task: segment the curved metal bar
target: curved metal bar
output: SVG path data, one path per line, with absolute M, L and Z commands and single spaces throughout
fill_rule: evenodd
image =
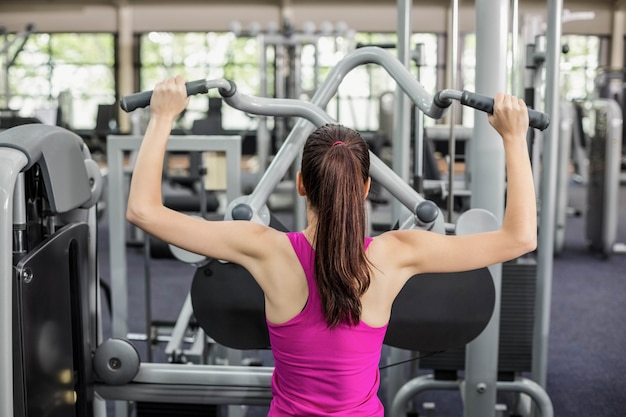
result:
M 445 113 L 446 109 L 435 104 L 434 99 L 402 64 L 389 52 L 379 47 L 366 47 L 360 48 L 345 56 L 330 72 L 311 100 L 311 103 L 321 108 L 325 108 L 337 91 L 339 86 L 347 74 L 358 66 L 366 64 L 377 64 L 381 66 L 394 78 L 398 85 L 424 114 L 432 118 L 441 118 Z M 299 120 L 289 134 L 272 162 L 249 197 L 248 204 L 254 212 L 261 210 L 271 194 L 299 154 L 304 142 L 313 129 L 305 121 Z M 416 196 L 413 200 L 424 201 L 413 189 L 411 193 Z M 372 161 L 379 159 L 371 152 L 370 156 Z M 380 180 L 376 171 L 372 176 L 378 181 Z M 408 209 L 414 209 L 416 205 L 412 202 Z M 400 198 L 395 193 L 393 197 Z M 375 166 L 379 166 L 375 161 Z
M 444 90 L 434 96 L 428 93 L 404 65 L 398 61 L 394 55 L 379 47 L 363 47 L 345 56 L 331 71 L 322 85 L 316 92 L 310 103 L 294 99 L 273 99 L 249 96 L 238 94 L 235 83 L 223 79 L 213 80 L 200 80 L 187 83 L 188 94 L 206 93 L 210 88 L 217 88 L 227 104 L 240 110 L 259 115 L 286 116 L 298 116 L 307 120 L 298 120 L 252 193 L 246 197 L 246 203 L 252 212 L 252 218 L 258 218 L 257 213 L 263 210 L 270 195 L 297 158 L 305 140 L 315 126 L 319 126 L 335 121 L 323 110 L 336 93 L 341 82 L 352 69 L 362 64 L 377 64 L 383 67 L 394 79 L 399 87 L 425 115 L 436 119 L 442 117 L 448 109 L 452 99 L 458 100 L 463 104 L 488 112 L 493 108 L 493 99 L 472 93 L 453 90 Z M 422 196 L 410 187 L 395 186 L 389 191 L 410 210 L 414 210 L 424 200 Z M 383 165 L 374 154 L 370 153 L 374 168 L 370 173 L 375 180 L 388 183 L 403 182 L 405 180 L 392 170 L 377 169 Z M 127 111 L 148 105 L 153 92 L 147 91 L 122 98 L 122 108 Z M 537 123 L 544 129 L 550 121 L 545 114 L 536 114 Z
M 393 400 L 390 412 L 390 417 L 402 417 L 406 415 L 406 406 L 411 399 L 423 391 L 430 390 L 451 390 L 459 388 L 463 382 L 462 380 L 450 381 L 445 381 L 435 380 L 432 374 L 421 376 L 413 379 L 404 384 L 397 393 Z M 552 403 L 546 391 L 537 383 L 527 378 L 520 378 L 511 382 L 499 381 L 495 384 L 498 391 L 518 392 L 526 394 L 532 398 L 537 406 L 541 417 L 553 417 L 554 413 Z
M 394 196 L 406 207 L 413 213 L 415 213 L 418 205 L 425 200 L 422 196 L 418 193 L 406 182 L 400 179 L 394 171 L 374 154 L 370 150 L 370 175 L 388 191 Z
M 115 386 L 103 384 L 96 384 L 95 389 L 98 394 L 105 399 L 110 400 L 210 404 L 265 405 L 270 403 L 272 397 L 271 390 L 271 379 L 273 368 L 265 367 L 202 365 L 194 365 L 142 363 L 138 373 L 130 383 L 123 385 Z
M 435 380 L 432 374 L 428 374 L 412 379 L 403 385 L 397 393 L 393 400 L 390 412 L 390 417 L 402 417 L 406 416 L 406 408 L 409 401 L 420 392 L 428 390 L 450 390 L 459 389 L 462 380 L 447 381 Z
M 319 107 L 305 101 L 293 99 L 285 99 L 265 98 L 250 96 L 237 93 L 222 98 L 229 105 L 239 110 L 257 115 L 261 115 L 287 117 L 302 117 L 317 126 L 321 126 L 327 123 L 335 123 L 335 120 Z
M 438 94 L 439 98 L 445 100 L 454 100 L 461 101 L 463 92 L 461 91 L 450 89 L 443 89 L 445 90 L 441 90 Z
M 501 391 L 510 391 L 524 393 L 530 396 L 538 407 L 539 411 L 541 417 L 553 417 L 554 413 L 552 402 L 546 391 L 537 383 L 527 378 L 520 378 L 515 381 L 509 382 L 497 382 L 497 389 Z

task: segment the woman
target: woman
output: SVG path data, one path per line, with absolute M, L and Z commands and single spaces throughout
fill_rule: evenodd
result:
M 161 176 L 167 140 L 176 117 L 186 107 L 188 100 L 183 78 L 177 77 L 158 83 L 151 100 L 151 117 L 136 162 L 129 195 L 127 217 L 129 221 L 158 238 L 195 253 L 240 264 L 250 272 L 264 292 L 266 316 L 275 363 L 272 385 L 273 398 L 269 416 L 383 416 L 383 409 L 378 397 L 380 355 L 393 301 L 409 278 L 420 273 L 471 270 L 513 259 L 535 249 L 536 243 L 536 204 L 526 141 L 528 114 L 523 100 L 499 93 L 494 100 L 494 114 L 488 116 L 491 124 L 501 135 L 506 155 L 508 185 L 506 210 L 501 228 L 497 231 L 463 236 L 449 236 L 417 230 L 390 231 L 373 238 L 365 237 L 366 223 L 364 203 L 370 187 L 368 146 L 356 131 L 328 124 L 312 132 L 304 147 L 301 172 L 297 173 L 296 184 L 299 194 L 306 197 L 308 224 L 304 231 L 286 234 L 265 226 L 245 221 L 207 221 L 176 212 L 163 206 L 161 194 Z

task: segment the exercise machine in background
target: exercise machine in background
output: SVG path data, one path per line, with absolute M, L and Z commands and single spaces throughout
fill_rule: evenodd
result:
M 97 346 L 99 325 L 97 300 L 99 291 L 96 260 L 96 205 L 102 191 L 103 184 L 99 169 L 80 137 L 62 128 L 37 124 L 30 124 L 15 127 L 0 133 L 0 195 L 2 199 L 0 214 L 1 231 L 0 250 L 0 330 L 2 334 L 0 338 L 0 415 L 22 417 L 46 414 L 92 416 L 96 405 L 93 388 L 92 354 Z

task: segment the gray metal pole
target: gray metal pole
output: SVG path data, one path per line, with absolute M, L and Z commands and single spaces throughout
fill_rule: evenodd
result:
M 294 230 L 298 231 L 306 228 L 307 224 L 306 199 L 298 194 L 296 187 L 295 186 L 293 191 L 294 205 Z M 293 97 L 289 98 L 300 98 L 302 91 L 301 84 L 301 59 L 302 45 L 296 44 L 292 52 L 294 53 L 292 74 L 293 88 Z M 294 162 L 292 168 L 294 180 L 297 172 L 301 169 L 300 162 L 301 158 L 297 158 Z
M 12 265 L 13 195 L 18 175 L 28 162 L 26 157 L 22 152 L 12 149 L 0 149 L 0 279 L 0 296 L 2 300 L 0 304 L 0 416 L 13 416 L 13 346 L 11 342 L 13 338 L 13 305 L 12 301 L 13 270 Z
M 454 195 L 456 147 L 455 129 L 456 117 L 455 113 L 456 103 L 452 103 L 449 113 L 450 130 L 449 131 L 449 153 L 448 180 L 447 215 L 447 221 L 453 223 L 454 205 Z M 451 9 L 450 24 L 448 32 L 448 43 L 450 50 L 449 57 L 450 84 L 450 88 L 457 89 L 457 65 L 459 28 L 458 24 L 459 18 L 459 9 L 458 0 L 451 0 Z
M 415 136 L 413 141 L 414 145 L 414 170 L 413 187 L 418 193 L 423 194 L 424 168 L 424 115 L 419 108 L 415 105 L 415 120 L 414 122 Z M 423 43 L 419 43 L 414 50 L 417 67 L 417 74 L 416 78 L 418 82 L 421 82 L 421 68 L 424 64 L 425 60 L 425 48 Z
M 500 315 L 501 265 L 490 267 L 496 292 L 496 300 L 492 319 L 481 335 L 466 347 L 466 355 L 464 392 L 465 396 L 464 417 L 478 417 L 493 416 L 495 412 Z M 501 0 L 476 0 L 476 91 L 493 97 L 497 92 L 506 90 L 509 3 Z M 471 183 L 471 207 L 489 210 L 501 223 L 504 212 L 505 171 L 502 140 L 497 133 L 489 124 L 485 113 L 475 113 L 474 134 L 470 143 Z
M 268 163 L 271 145 L 271 140 L 267 125 L 267 116 L 261 116 L 258 118 L 257 137 L 257 152 L 259 160 L 259 178 L 267 167 Z M 260 72 L 259 73 L 259 96 L 264 97 L 268 97 L 268 90 L 267 86 L 268 82 L 267 77 L 267 46 L 264 35 L 260 34 L 257 38 L 258 40 Z
M 392 138 L 393 146 L 392 165 L 393 169 L 404 181 L 408 182 L 410 175 L 410 132 L 410 102 L 408 96 L 397 86 L 394 99 L 393 131 Z M 410 45 L 412 0 L 397 0 L 397 50 L 398 60 L 408 69 L 410 58 Z M 392 399 L 401 387 L 406 379 L 402 372 L 401 367 L 390 367 L 387 373 L 387 388 L 388 398 Z M 389 362 L 394 363 L 403 360 L 406 353 L 396 348 L 389 348 Z M 392 219 L 400 219 L 402 207 L 395 199 L 392 203 Z
M 3 75 L 3 79 L 4 83 L 2 84 L 4 96 L 4 108 L 9 109 L 10 107 L 10 95 L 11 97 L 10 88 L 9 65 L 9 60 L 8 49 L 3 56 L 3 63 L 4 68 L 2 69 L 4 73 Z
M 395 96 L 393 122 L 393 154 L 392 165 L 395 172 L 405 181 L 409 181 L 410 175 L 410 153 L 406 151 L 410 148 L 410 101 L 406 94 L 398 87 Z M 398 0 L 397 7 L 397 50 L 398 60 L 407 68 L 409 67 L 410 57 L 411 11 L 412 13 L 412 0 Z M 397 214 L 396 210 L 393 214 Z
M 625 14 L 624 6 L 626 6 L 623 1 L 617 1 L 613 7 L 613 24 L 611 36 L 611 45 L 610 66 L 612 70 L 621 70 L 624 65 L 624 36 Z
M 511 88 L 512 94 L 523 97 L 523 86 L 522 86 L 520 74 L 523 70 L 520 58 L 519 31 L 519 0 L 511 0 L 511 42 L 512 60 L 510 79 Z
M 546 386 L 547 374 L 548 345 L 554 249 L 556 198 L 557 168 L 559 132 L 559 109 L 560 103 L 559 76 L 561 45 L 562 7 L 562 0 L 548 0 L 547 27 L 546 72 L 545 76 L 546 90 L 545 110 L 550 116 L 553 121 L 548 129 L 544 131 L 542 158 L 542 168 L 540 198 L 540 210 L 538 244 L 537 273 L 537 280 L 535 306 L 535 319 L 533 347 L 532 379 L 544 388 Z

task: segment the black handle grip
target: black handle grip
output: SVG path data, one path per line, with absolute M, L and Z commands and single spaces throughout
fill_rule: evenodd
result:
M 494 99 L 489 97 L 466 91 L 463 91 L 460 102 L 464 105 L 492 114 L 493 113 Z M 532 127 L 543 131 L 550 125 L 550 119 L 548 115 L 542 112 L 532 109 L 528 109 L 529 125 Z
M 145 91 L 125 96 L 121 99 L 120 104 L 121 108 L 126 112 L 130 112 L 139 108 L 147 107 L 150 103 L 153 91 Z M 185 83 L 188 96 L 197 94 L 206 93 L 209 91 L 205 80 L 197 80 Z

